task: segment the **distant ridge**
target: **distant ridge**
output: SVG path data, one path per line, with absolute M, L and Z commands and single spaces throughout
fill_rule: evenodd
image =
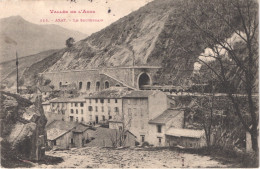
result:
M 0 19 L 0 63 L 2 62 L 11 60 L 15 58 L 15 53 L 17 49 L 19 56 L 26 56 L 38 53 L 44 51 L 52 49 L 59 49 L 65 47 L 65 42 L 69 37 L 73 37 L 77 41 L 87 37 L 88 36 L 84 34 L 76 31 L 69 30 L 57 25 L 52 24 L 50 25 L 39 25 L 31 23 L 25 20 L 25 19 L 18 15 Z

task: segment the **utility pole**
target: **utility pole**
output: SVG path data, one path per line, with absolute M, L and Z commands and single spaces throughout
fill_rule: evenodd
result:
M 132 71 L 132 84 L 134 88 L 135 86 L 135 77 L 134 73 L 135 59 L 135 55 L 133 49 L 131 49 L 133 57 L 133 61 L 132 66 L 133 66 Z
M 17 93 L 19 93 L 19 87 L 18 80 L 19 82 L 18 69 L 18 55 L 16 50 L 16 62 L 17 76 Z

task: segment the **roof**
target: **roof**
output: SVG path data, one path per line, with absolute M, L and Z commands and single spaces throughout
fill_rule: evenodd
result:
M 144 90 L 133 90 L 135 91 L 131 91 L 131 93 L 127 94 L 124 96 L 122 97 L 125 98 L 148 98 L 149 96 L 154 94 L 158 92 L 159 91 Z
M 81 133 L 87 130 L 88 128 L 89 130 L 89 127 L 82 124 L 78 124 L 80 125 L 76 126 L 76 128 L 72 130 L 74 132 Z
M 91 94 L 90 95 L 85 97 L 86 98 L 122 98 L 122 96 L 123 96 L 129 92 L 127 89 L 127 88 L 120 87 L 112 88 L 112 87 L 99 92 L 95 92 Z
M 167 130 L 165 134 L 166 135 L 168 135 L 178 137 L 182 137 L 197 138 L 201 138 L 205 134 L 204 130 L 197 130 L 189 129 L 175 128 L 171 128 Z
M 70 102 L 71 98 L 56 98 L 49 101 L 51 103 L 61 103 Z
M 54 140 L 65 134 L 74 128 L 79 124 L 74 122 L 68 122 L 55 120 L 52 122 L 47 126 L 46 125 L 47 135 L 47 140 Z
M 82 96 L 78 96 L 80 97 L 70 99 L 69 102 L 85 102 L 85 98 Z
M 176 109 L 168 109 L 166 110 L 161 114 L 153 119 L 149 121 L 149 124 L 164 124 L 175 117 L 179 114 L 183 112 L 182 110 Z

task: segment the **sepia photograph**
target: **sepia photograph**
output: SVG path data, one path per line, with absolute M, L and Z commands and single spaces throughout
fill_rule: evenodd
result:
M 259 168 L 259 0 L 253 0 L 0 0 L 0 135 L 1 168 Z

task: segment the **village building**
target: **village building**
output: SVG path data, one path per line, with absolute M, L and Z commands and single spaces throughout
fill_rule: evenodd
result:
M 149 124 L 149 137 L 148 139 L 150 144 L 154 145 L 155 146 L 165 146 L 167 145 L 165 137 L 166 132 L 170 129 L 173 128 L 183 128 L 184 126 L 184 111 L 179 109 L 175 109 L 169 108 L 166 110 L 161 114 L 148 122 Z
M 68 119 L 68 103 L 70 99 L 71 98 L 57 98 L 53 99 L 49 101 L 50 105 L 50 112 L 53 114 L 59 115 L 63 121 L 67 121 L 65 120 Z M 47 108 L 47 105 L 46 106 Z
M 205 134 L 204 130 L 185 129 L 181 128 L 175 128 L 171 127 L 173 128 L 168 129 L 165 134 L 166 136 L 166 145 L 169 146 L 179 146 L 185 148 L 200 148 L 206 146 L 206 141 Z
M 109 128 L 118 129 L 123 129 L 123 130 L 127 129 L 135 135 L 140 143 L 147 142 L 153 142 L 151 141 L 157 138 L 150 138 L 150 127 L 148 122 L 164 112 L 166 110 L 169 108 L 169 101 L 167 95 L 162 92 L 158 91 L 152 91 L 134 90 L 122 97 L 122 108 L 123 116 L 114 118 L 109 121 Z
M 51 149 L 55 148 L 62 149 L 66 149 L 76 147 L 78 148 L 87 146 L 92 147 L 108 147 L 129 146 L 135 146 L 135 136 L 129 131 L 125 132 L 122 138 L 119 130 L 100 127 L 94 127 L 86 125 L 81 123 L 71 122 L 59 121 L 55 120 L 49 124 L 46 128 L 47 132 L 47 140 L 48 148 Z M 119 140 L 122 139 L 124 140 Z
M 83 147 L 86 142 L 86 141 L 88 138 L 87 132 L 86 131 L 90 128 L 80 123 L 71 122 L 59 121 L 55 120 L 46 126 L 47 134 L 47 143 L 49 148 L 55 148 L 66 149 L 76 147 Z

